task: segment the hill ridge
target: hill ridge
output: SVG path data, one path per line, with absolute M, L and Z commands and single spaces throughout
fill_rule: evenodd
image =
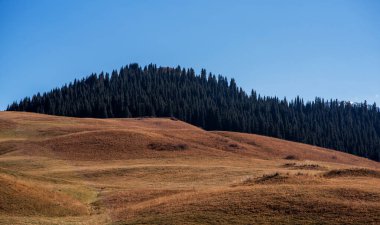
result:
M 298 97 L 291 101 L 275 97 L 261 96 L 252 90 L 250 94 L 238 87 L 234 79 L 228 81 L 226 77 L 209 74 L 203 69 L 200 74 L 196 75 L 193 69 L 161 67 L 151 64 L 142 68 L 137 64 L 131 64 L 109 74 L 107 73 L 94 74 L 42 94 L 38 93 L 31 98 L 27 97 L 10 105 L 6 110 L 13 111 L 23 111 L 77 117 L 109 118 L 140 117 L 146 116 L 159 117 L 169 117 L 174 116 L 189 123 L 208 130 L 218 130 L 235 131 L 258 134 L 330 148 L 369 158 L 375 160 L 380 161 L 380 112 L 376 104 L 370 105 L 366 102 L 352 104 L 346 101 L 328 100 L 317 98 L 313 101 L 307 102 Z

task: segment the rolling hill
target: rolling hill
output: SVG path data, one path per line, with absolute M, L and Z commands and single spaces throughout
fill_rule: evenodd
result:
M 64 117 L 22 112 L 0 112 L 0 224 L 380 224 L 380 163 L 346 153 L 299 143 L 259 135 L 222 131 L 207 131 L 176 119 L 170 118 L 97 119 Z
M 380 162 L 380 110 L 375 103 L 371 105 L 366 102 L 360 103 L 352 103 L 347 101 L 327 100 L 318 97 L 313 101 L 306 101 L 299 97 L 290 100 L 267 96 L 262 96 L 253 90 L 249 94 L 242 89 L 238 87 L 234 79 L 228 81 L 226 77 L 207 74 L 203 68 L 200 74 L 196 75 L 193 69 L 162 67 L 151 64 L 142 68 L 137 64 L 131 64 L 121 68 L 119 72 L 114 70 L 111 75 L 107 73 L 93 74 L 80 80 L 76 80 L 59 88 L 43 93 L 37 93 L 31 97 L 27 97 L 8 106 L 7 111 L 17 111 L 34 112 L 52 115 L 86 118 L 126 118 L 149 117 L 174 117 L 191 124 L 207 130 L 220 130 L 259 134 L 313 145 L 337 150 L 368 158 Z

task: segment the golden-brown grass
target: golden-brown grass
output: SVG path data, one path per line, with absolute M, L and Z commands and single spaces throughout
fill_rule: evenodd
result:
M 61 192 L 57 191 L 53 191 L 43 186 L 38 185 L 33 182 L 27 182 L 12 176 L 2 173 L 0 176 L 0 214 L 29 216 L 33 215 L 56 216 L 79 216 L 88 214 L 87 206 L 84 205 L 79 201 Z
M 364 223 L 375 224 L 379 222 L 378 211 L 379 203 L 371 201 L 366 204 L 362 204 L 363 198 L 358 197 L 347 199 L 339 193 L 335 194 L 330 192 L 331 188 L 327 188 L 319 186 L 312 188 L 308 186 L 274 185 L 270 184 L 253 187 L 245 187 L 233 189 L 228 189 L 172 195 L 164 199 L 147 202 L 136 208 L 132 207 L 119 214 L 118 218 L 121 224 L 237 224 L 354 224 L 359 224 Z M 351 192 L 351 194 L 356 195 L 357 191 Z M 377 200 L 377 194 L 373 195 Z
M 208 132 L 180 121 L 167 118 L 109 119 L 83 119 L 42 115 L 33 113 L 0 112 L 0 224 L 380 224 L 380 194 L 379 163 L 351 155 L 327 149 L 257 135 L 228 132 Z
M 369 166 L 379 168 L 379 163 L 349 154 L 332 150 L 308 145 L 300 143 L 296 143 L 279 139 L 258 135 L 251 134 L 247 134 L 232 132 L 219 131 L 214 133 L 216 133 L 252 147 L 252 151 L 259 151 L 262 157 L 269 159 L 279 158 L 283 159 L 287 159 L 289 157 L 290 160 L 307 160 L 328 162 L 335 163 L 340 163 L 352 165 L 363 166 Z

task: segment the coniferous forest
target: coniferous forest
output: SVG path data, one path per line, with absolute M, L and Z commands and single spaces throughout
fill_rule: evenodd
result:
M 193 69 L 158 67 L 152 64 L 143 68 L 136 64 L 132 64 L 110 74 L 106 73 L 94 74 L 43 94 L 38 93 L 31 98 L 27 97 L 8 106 L 7 111 L 23 111 L 75 117 L 91 117 L 104 118 L 127 117 L 175 117 L 179 119 L 208 130 L 220 130 L 246 132 L 260 134 L 334 149 L 380 161 L 380 112 L 376 105 L 369 105 L 365 102 L 358 104 L 335 100 L 326 100 L 317 98 L 309 103 L 298 97 L 290 101 L 273 97 L 260 96 L 254 91 L 248 94 L 238 87 L 234 79 L 228 81 L 226 77 L 208 74 L 203 69 L 200 75 L 196 75 Z

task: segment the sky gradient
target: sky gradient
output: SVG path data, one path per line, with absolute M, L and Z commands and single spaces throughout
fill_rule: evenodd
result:
M 235 78 L 238 84 L 248 92 L 252 89 L 263 95 L 293 98 L 298 95 L 307 100 L 312 100 L 316 96 L 358 102 L 366 100 L 370 103 L 376 102 L 380 106 L 380 0 L 310 0 L 220 1 L 191 1 L 141 0 L 131 1 L 103 0 L 80 1 L 62 0 L 0 0 L 0 110 L 4 110 L 8 104 L 39 92 L 45 92 L 92 73 L 109 72 L 127 64 L 136 62 L 143 66 L 153 62 L 159 66 L 174 66 L 193 67 L 198 74 L 203 67 L 209 72 Z

